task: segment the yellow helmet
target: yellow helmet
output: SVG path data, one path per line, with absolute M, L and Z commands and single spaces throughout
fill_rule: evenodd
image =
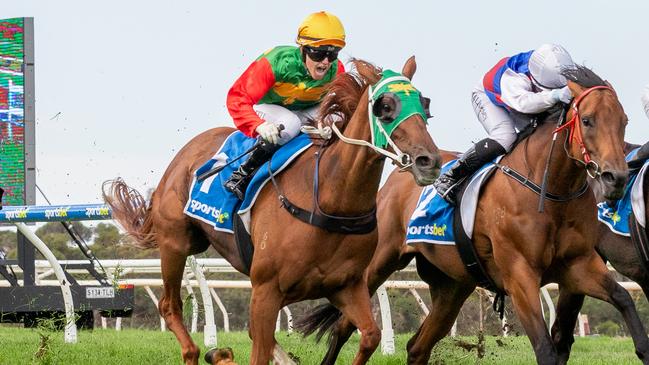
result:
M 308 46 L 317 47 L 327 45 L 343 48 L 345 45 L 345 32 L 342 24 L 338 17 L 325 11 L 321 11 L 308 15 L 298 28 L 298 34 L 296 39 L 296 43 L 302 46 Z

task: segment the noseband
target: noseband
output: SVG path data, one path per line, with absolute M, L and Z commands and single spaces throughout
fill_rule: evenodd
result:
M 580 122 L 579 105 L 584 98 L 586 96 L 595 90 L 602 89 L 614 91 L 608 86 L 596 86 L 587 89 L 573 101 L 572 106 L 573 115 L 569 121 L 563 125 L 555 129 L 555 134 L 565 129 L 570 129 L 568 138 L 572 143 L 573 139 L 579 146 L 584 160 L 575 159 L 580 162 L 583 163 L 588 174 L 592 178 L 596 178 L 600 176 L 601 172 L 599 164 L 591 159 L 590 155 L 583 141 L 583 135 Z M 569 157 L 573 158 L 568 154 Z

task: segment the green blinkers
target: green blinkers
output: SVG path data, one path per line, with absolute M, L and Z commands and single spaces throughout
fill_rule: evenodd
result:
M 384 70 L 380 81 L 369 88 L 370 112 L 370 124 L 372 132 L 372 144 L 380 148 L 386 148 L 388 144 L 392 144 L 389 137 L 396 128 L 410 116 L 417 114 L 427 123 L 427 120 L 430 116 L 428 110 L 430 100 L 423 97 L 419 91 L 414 87 L 409 79 L 399 73 L 389 70 Z

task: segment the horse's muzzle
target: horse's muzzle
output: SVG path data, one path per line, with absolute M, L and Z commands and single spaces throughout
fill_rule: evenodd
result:
M 441 166 L 441 157 L 437 154 L 422 154 L 415 157 L 414 164 L 412 170 L 416 181 L 418 185 L 423 186 L 432 184 L 439 175 Z
M 624 194 L 625 189 L 628 178 L 628 171 L 611 170 L 607 170 L 601 173 L 600 178 L 602 185 L 604 196 L 607 200 L 618 200 L 622 198 Z

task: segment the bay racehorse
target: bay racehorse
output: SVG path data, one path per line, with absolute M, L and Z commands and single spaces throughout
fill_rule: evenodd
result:
M 562 128 L 556 128 L 557 115 L 550 117 L 500 161 L 500 166 L 483 187 L 478 203 L 472 239 L 480 262 L 496 288 L 511 296 L 514 308 L 530 340 L 539 364 L 554 364 L 567 362 L 572 338 L 561 334 L 572 333 L 575 323 L 559 326 L 551 338 L 542 314 L 539 293 L 540 286 L 550 282 L 558 282 L 564 296 L 586 294 L 609 302 L 622 312 L 634 341 L 636 352 L 645 364 L 649 359 L 649 343 L 630 296 L 612 277 L 594 248 L 597 239 L 595 201 L 592 191 L 585 188 L 588 173 L 597 177 L 607 199 L 619 199 L 622 195 L 628 172 L 623 150 L 627 118 L 613 89 L 589 69 L 579 66 L 564 72 L 574 98 Z M 404 267 L 414 256 L 420 277 L 429 284 L 432 301 L 432 310 L 407 345 L 409 364 L 426 364 L 434 345 L 449 332 L 463 303 L 476 287 L 476 280 L 465 267 L 455 246 L 422 243 L 404 244 L 408 224 L 422 190 L 399 174 L 391 174 L 378 196 L 379 241 L 375 255 L 365 273 L 371 294 L 395 271 Z M 330 330 L 330 347 L 322 364 L 333 364 L 342 346 L 354 330 L 352 323 L 331 306 L 322 306 L 301 322 L 303 333 L 317 332 L 321 336 Z M 547 191 L 555 196 L 572 198 L 564 201 L 546 201 L 543 213 L 538 212 L 539 195 L 503 173 L 504 166 L 522 173 L 531 181 L 541 184 L 551 148 L 556 150 L 549 161 Z M 563 143 L 555 145 L 552 141 L 554 132 Z M 454 158 L 447 154 L 445 160 Z
M 249 334 L 253 342 L 250 363 L 267 365 L 272 357 L 278 362 L 290 361 L 276 343 L 274 336 L 275 322 L 280 308 L 293 302 L 324 297 L 345 314 L 363 334 L 354 364 L 364 364 L 380 342 L 380 332 L 371 314 L 370 301 L 363 273 L 373 254 L 377 238 L 375 215 L 376 196 L 386 155 L 390 156 L 414 175 L 413 182 L 422 185 L 430 184 L 439 174 L 440 159 L 438 151 L 426 129 L 426 114 L 410 113 L 398 122 L 399 110 L 424 110 L 421 105 L 409 105 L 394 92 L 377 93 L 386 85 L 394 85 L 396 90 L 419 93 L 409 84 L 417 65 L 412 57 L 404 65 L 401 76 L 382 78 L 381 70 L 363 61 L 353 61 L 357 72 L 339 75 L 331 86 L 321 106 L 322 121 L 343 120 L 340 130 L 331 125 L 340 137 L 323 146 L 313 146 L 297 158 L 289 169 L 276 177 L 277 188 L 296 206 L 317 209 L 316 215 L 328 214 L 331 221 L 353 220 L 352 217 L 370 217 L 374 225 L 365 234 L 347 234 L 325 230 L 295 219 L 278 201 L 278 193 L 270 183 L 260 193 L 253 208 L 250 230 L 254 251 L 250 273 L 252 287 Z M 230 128 L 215 128 L 198 135 L 180 150 L 167 169 L 148 203 L 136 192 L 117 180 L 105 187 L 104 198 L 113 210 L 113 216 L 142 247 L 159 247 L 164 291 L 159 303 L 160 314 L 181 345 L 182 357 L 186 364 L 197 364 L 200 351 L 190 337 L 182 320 L 180 288 L 187 256 L 203 252 L 211 245 L 241 273 L 248 272 L 231 234 L 217 231 L 210 226 L 183 214 L 194 172 L 217 151 L 227 136 L 234 131 Z M 386 140 L 387 150 L 371 144 L 380 137 Z

